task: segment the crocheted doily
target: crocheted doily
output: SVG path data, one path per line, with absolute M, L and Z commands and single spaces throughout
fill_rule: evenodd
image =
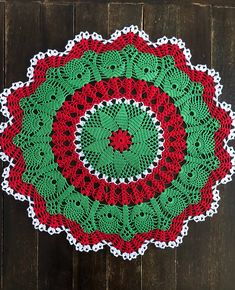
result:
M 27 75 L 29 79 L 27 83 L 17 82 L 1 94 L 1 112 L 8 120 L 1 124 L 1 159 L 7 164 L 4 170 L 2 188 L 16 199 L 29 202 L 28 214 L 33 220 L 34 228 L 53 234 L 66 231 L 68 241 L 81 251 L 97 251 L 107 245 L 115 256 L 121 255 L 124 259 L 132 259 L 145 252 L 150 242 L 161 248 L 178 246 L 187 233 L 189 220 L 201 221 L 217 212 L 219 198 L 218 185 L 230 181 L 235 170 L 234 151 L 227 142 L 235 137 L 235 115 L 231 110 L 231 106 L 218 100 L 222 90 L 219 74 L 203 65 L 193 66 L 190 62 L 191 54 L 180 39 L 163 37 L 155 43 L 151 42 L 146 34 L 134 26 L 115 32 L 108 41 L 97 34 L 81 33 L 67 44 L 65 52 L 60 53 L 55 50 L 49 50 L 45 53 L 40 53 L 33 57 Z

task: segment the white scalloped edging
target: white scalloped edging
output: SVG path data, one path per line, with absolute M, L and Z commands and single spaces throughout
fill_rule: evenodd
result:
M 0 134 L 4 131 L 6 127 L 12 124 L 13 115 L 11 116 L 6 105 L 8 96 L 15 90 L 24 86 L 29 86 L 33 81 L 34 68 L 39 60 L 51 56 L 60 56 L 67 55 L 74 45 L 84 39 L 91 39 L 100 41 L 104 43 L 111 43 L 123 34 L 126 34 L 130 32 L 137 34 L 150 46 L 156 47 L 160 45 L 168 43 L 173 44 L 177 44 L 184 54 L 186 58 L 187 65 L 192 69 L 204 72 L 213 77 L 215 85 L 215 96 L 214 98 L 216 105 L 227 111 L 232 119 L 232 128 L 227 139 L 224 140 L 224 147 L 231 156 L 232 167 L 229 173 L 221 180 L 216 182 L 216 183 L 213 187 L 213 201 L 210 209 L 205 212 L 205 213 L 195 217 L 190 217 L 185 221 L 181 232 L 175 241 L 163 242 L 155 241 L 154 239 L 146 240 L 137 252 L 127 253 L 123 253 L 112 245 L 112 243 L 105 241 L 99 243 L 92 246 L 88 245 L 83 245 L 80 243 L 71 235 L 70 230 L 64 227 L 52 228 L 40 223 L 35 214 L 33 208 L 34 203 L 30 198 L 13 191 L 9 186 L 8 181 L 9 173 L 12 167 L 14 167 L 14 160 L 8 157 L 4 152 L 0 152 L 0 159 L 3 161 L 8 162 L 8 166 L 3 169 L 3 177 L 2 188 L 8 195 L 12 195 L 16 200 L 25 201 L 27 200 L 29 204 L 28 209 L 28 216 L 32 219 L 32 223 L 35 229 L 48 232 L 50 234 L 58 234 L 64 231 L 70 244 L 75 246 L 76 250 L 88 252 L 91 251 L 97 251 L 101 249 L 106 245 L 110 248 L 110 252 L 115 256 L 120 256 L 125 260 L 131 260 L 135 258 L 139 255 L 143 255 L 149 244 L 153 244 L 158 248 L 164 249 L 168 247 L 172 248 L 177 247 L 182 243 L 183 237 L 187 235 L 188 231 L 188 224 L 191 219 L 197 222 L 204 221 L 207 217 L 211 217 L 217 212 L 219 205 L 218 203 L 220 199 L 219 192 L 217 188 L 219 184 L 225 184 L 232 180 L 232 176 L 235 172 L 235 151 L 232 147 L 228 145 L 228 141 L 235 139 L 235 114 L 231 109 L 231 105 L 224 102 L 220 103 L 218 99 L 222 92 L 223 87 L 220 83 L 221 79 L 218 72 L 213 69 L 209 69 L 206 65 L 192 65 L 190 60 L 191 56 L 190 50 L 185 47 L 185 43 L 180 39 L 174 37 L 168 38 L 165 36 L 159 39 L 154 43 L 149 40 L 149 36 L 143 31 L 132 25 L 132 26 L 123 28 L 122 30 L 116 30 L 111 36 L 109 40 L 102 39 L 102 36 L 96 33 L 81 32 L 80 34 L 76 35 L 74 39 L 69 41 L 65 48 L 64 53 L 49 49 L 44 53 L 40 52 L 33 57 L 30 61 L 30 66 L 27 71 L 28 82 L 13 83 L 11 87 L 3 91 L 0 95 L 1 108 L 0 109 L 2 113 L 8 120 L 0 124 Z

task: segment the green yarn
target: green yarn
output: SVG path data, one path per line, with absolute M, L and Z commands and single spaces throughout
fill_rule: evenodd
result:
M 95 170 L 111 178 L 128 178 L 142 173 L 149 167 L 156 157 L 158 149 L 158 132 L 150 116 L 143 110 L 132 104 L 118 103 L 120 104 L 113 104 L 97 109 L 88 119 L 83 127 L 80 139 L 81 147 L 85 157 Z M 133 144 L 130 146 L 128 151 L 119 152 L 118 150 L 114 150 L 110 145 L 110 140 L 107 138 L 112 135 L 112 131 L 117 131 L 118 129 L 127 130 L 132 136 Z
M 41 84 L 30 98 L 21 99 L 20 105 L 24 113 L 21 132 L 14 139 L 14 143 L 22 149 L 26 167 L 23 177 L 23 181 L 33 184 L 39 193 L 45 200 L 48 212 L 52 214 L 62 214 L 71 220 L 80 224 L 84 231 L 89 233 L 98 230 L 107 233 L 117 233 L 126 241 L 132 239 L 135 234 L 157 229 L 165 230 L 170 227 L 172 219 L 178 215 L 190 204 L 197 203 L 200 199 L 200 191 L 207 181 L 211 172 L 218 167 L 218 160 L 214 153 L 215 146 L 214 141 L 214 133 L 219 129 L 219 122 L 212 118 L 206 105 L 203 101 L 202 93 L 203 89 L 201 85 L 191 81 L 187 75 L 174 66 L 174 58 L 169 56 L 159 58 L 147 53 L 138 52 L 134 46 L 128 45 L 120 51 L 110 51 L 98 54 L 89 50 L 79 59 L 72 60 L 62 67 L 50 68 L 47 72 L 47 77 L 45 82 Z M 185 161 L 177 177 L 167 189 L 160 195 L 138 205 L 130 206 L 107 205 L 84 196 L 71 186 L 58 170 L 58 166 L 54 161 L 54 156 L 50 146 L 53 117 L 66 99 L 67 96 L 91 81 L 97 81 L 112 77 L 121 77 L 141 79 L 148 81 L 159 87 L 171 97 L 178 108 L 186 124 L 187 140 L 187 153 L 185 157 Z M 107 129 L 116 128 L 114 122 L 110 119 L 105 121 Z M 126 120 L 118 117 L 116 121 L 125 128 L 127 124 Z M 114 173 L 121 176 L 123 170 L 119 169 Z M 101 130 L 102 137 L 108 134 L 105 130 Z M 117 164 L 123 163 L 117 156 Z M 92 135 L 96 141 L 96 132 Z M 107 146 L 101 142 L 100 146 Z M 133 124 L 132 131 L 136 130 Z M 141 115 L 135 117 L 142 119 Z

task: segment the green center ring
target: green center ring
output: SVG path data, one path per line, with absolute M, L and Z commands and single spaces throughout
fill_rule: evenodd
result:
M 75 143 L 79 157 L 92 174 L 109 182 L 122 183 L 126 183 L 143 178 L 150 173 L 161 157 L 163 146 L 163 131 L 160 126 L 160 122 L 156 119 L 156 114 L 147 107 L 140 103 L 133 100 L 119 99 L 114 99 L 107 102 L 103 102 L 95 106 L 84 115 L 77 127 Z M 116 133 L 116 138 L 111 135 L 118 131 L 120 136 Z M 123 136 L 121 132 L 127 132 L 128 136 Z M 109 141 L 112 139 L 113 143 Z

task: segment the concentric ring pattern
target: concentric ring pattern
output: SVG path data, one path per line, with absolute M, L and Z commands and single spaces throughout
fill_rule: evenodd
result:
M 1 159 L 7 163 L 3 173 L 2 188 L 17 199 L 29 202 L 28 212 L 33 221 L 34 227 L 42 231 L 47 231 L 51 234 L 66 231 L 68 241 L 81 251 L 100 250 L 107 244 L 115 256 L 121 256 L 125 259 L 132 259 L 143 253 L 150 242 L 161 248 L 178 246 L 187 233 L 189 220 L 201 221 L 217 212 L 219 197 L 218 184 L 229 182 L 235 170 L 234 151 L 227 142 L 235 137 L 234 121 L 235 117 L 230 105 L 217 101 L 222 89 L 218 73 L 202 65 L 194 66 L 190 63 L 190 51 L 186 49 L 182 40 L 162 38 L 155 43 L 151 42 L 146 34 L 134 26 L 115 32 L 108 41 L 97 34 L 81 33 L 68 43 L 65 52 L 60 53 L 52 50 L 36 55 L 32 60 L 28 72 L 29 81 L 25 83 L 18 82 L 1 94 L 1 113 L 9 119 L 1 125 Z

